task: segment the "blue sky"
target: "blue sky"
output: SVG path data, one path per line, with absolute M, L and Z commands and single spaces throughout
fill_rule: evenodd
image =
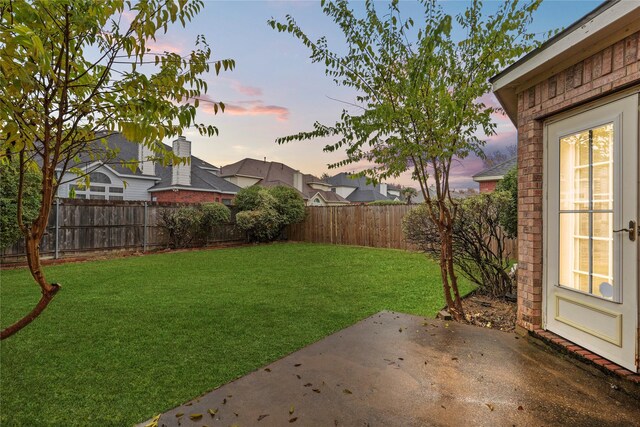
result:
M 319 175 L 325 172 L 332 174 L 342 171 L 356 171 L 363 166 L 353 165 L 340 169 L 328 170 L 326 165 L 342 158 L 341 153 L 325 153 L 321 150 L 327 141 L 297 142 L 281 145 L 275 143 L 275 138 L 310 129 L 315 121 L 332 124 L 338 117 L 344 105 L 329 98 L 348 100 L 354 96 L 344 88 L 336 87 L 325 74 L 323 65 L 311 63 L 308 52 L 299 41 L 287 34 L 278 33 L 266 25 L 270 17 L 281 19 L 287 14 L 292 15 L 307 34 L 314 39 L 326 34 L 330 45 L 339 48 L 342 40 L 334 24 L 322 14 L 319 1 L 207 1 L 203 10 L 185 29 L 177 26 L 158 39 L 153 50 L 190 51 L 198 34 L 204 35 L 212 48 L 214 59 L 233 58 L 236 62 L 236 69 L 216 76 L 212 71 L 208 78 L 210 98 L 224 101 L 229 107 L 224 114 L 213 115 L 204 108 L 199 113 L 198 120 L 216 125 L 220 132 L 219 136 L 211 138 L 202 137 L 195 132 L 185 134 L 192 142 L 193 154 L 215 165 L 225 165 L 247 157 L 283 162 L 303 172 Z M 568 26 L 596 7 L 601 1 L 558 1 L 546 0 L 535 15 L 530 31 L 542 34 L 549 30 Z M 480 159 L 469 158 L 459 164 L 452 172 L 452 184 L 458 188 L 478 188 L 470 177 L 483 168 Z M 498 134 L 489 140 L 485 150 L 490 151 L 516 143 L 515 128 L 505 119 L 497 118 Z M 402 14 L 417 19 L 420 15 L 419 5 L 412 1 L 402 1 L 401 6 Z M 442 5 L 448 13 L 456 13 L 464 9 L 468 3 L 464 1 L 442 1 Z M 394 181 L 404 185 L 413 185 L 408 173 Z M 489 13 L 498 6 L 498 2 L 485 2 L 485 8 Z M 362 3 L 354 2 L 354 7 L 361 8 Z M 377 8 L 382 9 L 386 5 L 381 2 Z

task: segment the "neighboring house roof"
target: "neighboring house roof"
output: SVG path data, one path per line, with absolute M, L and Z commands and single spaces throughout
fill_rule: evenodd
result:
M 384 195 L 380 192 L 380 185 L 374 185 L 367 182 L 365 177 L 356 177 L 350 174 L 342 172 L 325 180 L 335 187 L 346 187 L 355 188 L 355 190 L 345 198 L 350 202 L 361 203 L 371 202 L 381 200 L 391 200 L 393 199 Z
M 332 191 L 319 190 L 315 190 L 315 194 L 310 197 L 310 199 L 316 198 L 314 197 L 319 196 L 325 200 L 329 204 L 349 204 L 350 202 L 336 193 Z
M 531 83 L 531 79 L 540 78 L 548 71 L 563 69 L 593 55 L 604 48 L 640 29 L 640 1 L 628 1 L 613 0 L 605 2 L 576 22 L 550 39 L 489 80 L 493 85 L 493 91 L 513 123 L 517 125 L 517 91 L 524 82 Z
M 191 186 L 177 185 L 172 185 L 172 166 L 164 166 L 157 164 L 155 166 L 156 175 L 162 180 L 148 190 L 151 192 L 164 190 L 173 188 L 216 192 L 230 194 L 236 194 L 241 188 L 234 184 L 213 173 L 211 169 L 217 169 L 212 165 L 192 155 L 191 160 Z
M 116 159 L 109 162 L 108 167 L 121 174 L 140 178 L 155 179 L 159 181 L 149 189 L 150 192 L 176 188 L 181 188 L 194 190 L 218 192 L 230 194 L 236 194 L 241 188 L 213 174 L 213 170 L 217 172 L 218 168 L 195 156 L 191 156 L 191 186 L 172 186 L 172 165 L 164 166 L 155 162 L 155 175 L 144 175 L 138 166 L 134 172 L 126 166 L 126 162 L 138 160 L 139 144 L 128 140 L 121 133 L 116 133 L 107 137 L 107 144 L 111 150 L 119 149 Z M 80 161 L 74 165 L 88 165 L 94 163 L 86 153 L 80 153 Z M 171 147 L 164 144 L 165 149 L 171 151 Z M 97 141 L 98 151 L 102 144 Z
M 245 158 L 237 162 L 221 167 L 220 172 L 221 177 L 243 176 L 256 178 L 260 179 L 259 185 L 266 187 L 271 187 L 279 185 L 287 186 L 298 190 L 302 195 L 305 200 L 307 200 L 320 192 L 327 201 L 331 200 L 338 202 L 342 201 L 346 203 L 347 200 L 338 195 L 331 192 L 312 188 L 309 184 L 325 182 L 312 174 L 303 174 L 287 165 L 279 162 L 274 162 L 249 158 Z M 294 184 L 294 175 L 299 172 L 302 177 L 302 192 Z
M 478 182 L 485 181 L 494 181 L 502 179 L 507 172 L 517 165 L 517 157 L 513 157 L 503 162 L 486 169 L 476 174 L 472 177 L 474 181 Z
M 362 189 L 358 188 L 349 195 L 347 199 L 352 202 L 369 202 L 383 200 L 390 200 L 390 198 L 385 196 L 378 191 L 373 189 Z

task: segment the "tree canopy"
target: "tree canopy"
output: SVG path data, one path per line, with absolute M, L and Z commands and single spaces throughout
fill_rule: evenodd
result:
M 461 13 L 455 16 L 448 15 L 434 0 L 421 1 L 424 12 L 419 21 L 403 17 L 397 0 L 391 2 L 384 13 L 378 13 L 373 1 L 366 0 L 362 14 L 355 12 L 346 0 L 321 1 L 323 11 L 341 30 L 346 46 L 331 49 L 325 36 L 313 41 L 289 14 L 281 21 L 272 18 L 268 23 L 275 30 L 291 34 L 309 49 L 311 61 L 324 65 L 326 75 L 338 85 L 353 89 L 357 94 L 354 103 L 343 109 L 339 120 L 333 124 L 314 123 L 314 129 L 279 138 L 278 143 L 329 137 L 338 138 L 337 142 L 327 144 L 324 149 L 329 152 L 344 150 L 346 157 L 328 167 L 333 168 L 364 161 L 370 166 L 360 173 L 375 181 L 397 177 L 408 170 L 420 186 L 428 210 L 442 240 L 441 265 L 443 284 L 447 304 L 457 317 L 463 317 L 452 258 L 452 229 L 457 213 L 457 203 L 451 198 L 449 176 L 455 162 L 472 154 L 482 157 L 485 137 L 495 134 L 496 126 L 491 117 L 498 109 L 482 98 L 491 90 L 490 78 L 535 45 L 535 35 L 527 31 L 527 26 L 541 1 L 534 0 L 523 5 L 518 1 L 502 2 L 494 14 L 483 16 L 483 2 L 475 0 Z
M 102 0 L 16 1 L 0 0 L 0 164 L 4 169 L 12 160 L 18 163 L 17 223 L 25 239 L 28 263 L 34 279 L 41 286 L 43 297 L 33 313 L 1 333 L 3 339 L 31 321 L 44 308 L 59 289 L 59 285 L 47 283 L 40 265 L 38 246 L 45 230 L 52 202 L 64 173 L 69 170 L 82 176 L 89 172 L 73 168 L 82 154 L 94 161 L 115 161 L 118 152 L 107 144 L 107 136 L 119 131 L 128 139 L 148 147 L 156 161 L 166 164 L 187 161 L 177 157 L 160 142 L 194 128 L 202 135 L 212 136 L 218 133 L 216 127 L 196 122 L 196 111 L 201 95 L 207 92 L 206 76 L 212 66 L 216 73 L 234 67 L 234 60 L 211 60 L 211 49 L 203 36 L 197 36 L 194 51 L 184 53 L 156 52 L 150 48 L 151 42 L 173 25 L 184 27 L 204 6 L 203 0 Z M 39 211 L 33 221 L 24 221 L 24 173 L 35 165 L 42 171 Z M 122 159 L 132 169 L 136 168 L 138 159 Z M 213 111 L 224 110 L 224 103 L 214 102 Z

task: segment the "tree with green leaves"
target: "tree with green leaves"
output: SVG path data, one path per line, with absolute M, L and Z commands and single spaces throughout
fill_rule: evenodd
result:
M 94 161 L 114 160 L 118 154 L 106 143 L 109 135 L 119 131 L 127 138 L 148 147 L 157 161 L 175 164 L 189 160 L 177 157 L 160 142 L 165 138 L 175 137 L 194 127 L 203 135 L 212 136 L 218 133 L 216 127 L 195 122 L 198 98 L 207 91 L 206 75 L 213 64 L 216 73 L 234 67 L 234 60 L 211 61 L 211 50 L 203 36 L 197 37 L 195 50 L 185 55 L 168 52 L 155 52 L 148 46 L 171 25 L 185 26 L 203 7 L 203 0 L 102 0 L 17 1 L 0 0 L 0 163 L 3 169 L 12 161 L 18 163 L 17 222 L 25 241 L 27 262 L 32 275 L 41 289 L 42 296 L 34 309 L 24 317 L 1 332 L 0 338 L 5 339 L 31 322 L 44 310 L 60 288 L 59 284 L 48 283 L 40 262 L 39 246 L 46 227 L 53 199 L 60 184 L 59 179 L 68 171 L 84 177 L 88 172 L 73 168 L 82 154 Z M 36 217 L 25 222 L 25 175 L 35 165 L 41 169 L 40 203 Z M 134 170 L 137 165 L 137 158 L 124 162 Z M 213 103 L 215 112 L 224 108 L 223 103 Z
M 401 194 L 409 205 L 412 204 L 412 200 L 413 198 L 417 197 L 418 193 L 416 189 L 412 187 L 405 187 L 401 189 Z
M 312 130 L 280 138 L 277 143 L 336 136 L 339 140 L 324 147 L 329 152 L 345 149 L 346 158 L 329 166 L 334 168 L 366 160 L 373 165 L 361 173 L 373 181 L 395 178 L 405 171 L 411 171 L 424 197 L 430 219 L 436 227 L 442 243 L 439 258 L 444 294 L 448 308 L 457 319 L 464 318 L 452 253 L 452 229 L 458 214 L 457 203 L 451 196 L 449 178 L 453 163 L 472 154 L 481 155 L 485 141 L 480 135 L 494 135 L 496 128 L 491 116 L 497 109 L 482 102 L 480 98 L 491 90 L 489 78 L 529 50 L 534 43 L 534 35 L 526 30 L 532 15 L 540 4 L 539 0 L 522 5 L 518 1 L 502 2 L 495 13 L 484 17 L 482 1 L 474 1 L 458 16 L 447 15 L 434 0 L 421 1 L 424 11 L 418 23 L 411 18 L 403 18 L 397 0 L 391 1 L 385 14 L 378 14 L 372 0 L 365 1 L 363 14 L 354 13 L 346 0 L 321 1 L 322 11 L 334 21 L 343 33 L 347 48 L 331 49 L 325 36 L 314 42 L 289 14 L 283 21 L 269 20 L 269 25 L 277 31 L 291 34 L 310 50 L 311 61 L 323 64 L 327 75 L 337 84 L 358 92 L 354 103 L 349 103 L 335 124 L 315 123 Z
M 518 170 L 516 165 L 503 176 L 505 177 L 496 184 L 496 191 L 506 191 L 510 196 L 510 202 L 502 212 L 500 216 L 500 223 L 507 237 L 512 238 L 516 238 L 518 233 L 518 214 L 517 210 L 518 200 Z

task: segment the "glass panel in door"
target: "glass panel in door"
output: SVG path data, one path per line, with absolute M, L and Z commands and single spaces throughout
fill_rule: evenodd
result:
M 560 286 L 607 299 L 614 300 L 618 299 L 613 276 L 613 153 L 613 123 L 603 125 L 585 130 L 560 138 L 560 160 L 559 263 L 559 282 Z

